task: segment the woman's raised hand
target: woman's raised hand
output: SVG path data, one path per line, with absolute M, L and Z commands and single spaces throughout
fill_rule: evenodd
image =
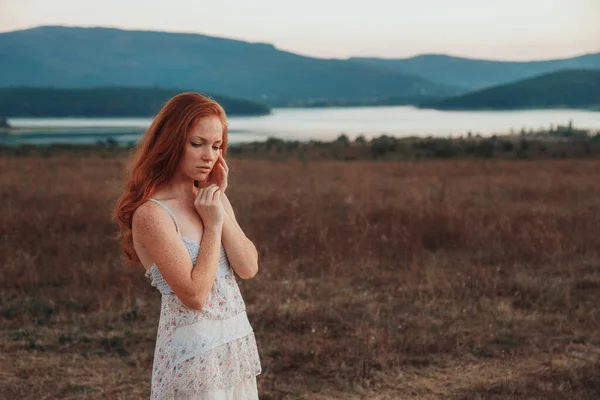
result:
M 223 151 L 221 150 L 217 161 L 215 164 L 211 173 L 211 177 L 210 182 L 216 184 L 219 188 L 223 194 L 227 188 L 228 184 L 228 175 L 229 169 L 227 164 L 223 156 Z
M 222 224 L 223 220 L 223 209 L 220 196 L 222 192 L 216 184 L 212 184 L 204 188 L 200 188 L 194 202 L 195 208 L 202 220 L 205 226 L 209 226 Z

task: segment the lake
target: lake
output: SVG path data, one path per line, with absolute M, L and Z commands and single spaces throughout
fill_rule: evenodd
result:
M 600 131 L 600 111 L 564 110 L 482 111 L 441 111 L 403 106 L 384 107 L 332 108 L 289 108 L 273 109 L 272 115 L 255 117 L 229 117 L 230 143 L 236 143 L 263 140 L 269 137 L 306 141 L 311 139 L 331 140 L 343 133 L 352 138 L 362 134 L 368 138 L 384 134 L 398 136 L 462 136 L 470 132 L 484 136 L 508 133 L 512 130 L 548 128 L 552 125 L 567 125 L 571 120 L 576 127 Z M 20 129 L 18 134 L 0 134 L 0 143 L 9 145 L 28 144 L 72 143 L 91 144 L 112 138 L 122 144 L 135 142 L 151 122 L 151 118 L 38 118 L 16 119 L 8 118 L 9 124 Z

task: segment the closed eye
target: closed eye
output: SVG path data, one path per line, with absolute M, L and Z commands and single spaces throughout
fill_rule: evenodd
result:
M 206 144 L 207 143 L 204 143 L 190 142 L 191 146 L 197 148 L 202 146 Z M 213 147 L 212 145 L 213 150 L 217 151 L 221 149 L 221 146 L 219 145 L 214 145 Z

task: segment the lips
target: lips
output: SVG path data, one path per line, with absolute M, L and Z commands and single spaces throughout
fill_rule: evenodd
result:
M 196 167 L 199 169 L 203 171 L 207 171 L 207 172 L 211 170 L 211 168 L 206 166 L 201 166 L 203 167 Z

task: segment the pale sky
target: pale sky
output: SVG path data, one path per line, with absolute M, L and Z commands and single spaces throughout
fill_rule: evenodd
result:
M 120 28 L 198 33 L 255 42 L 271 43 L 279 49 L 316 57 L 331 58 L 344 58 L 352 56 L 368 56 L 392 58 L 407 57 L 424 53 L 442 53 L 451 55 L 502 60 L 531 60 L 568 57 L 600 51 L 600 0 L 336 0 L 134 0 L 0 0 L 0 31 L 4 32 L 42 25 L 107 26 Z

